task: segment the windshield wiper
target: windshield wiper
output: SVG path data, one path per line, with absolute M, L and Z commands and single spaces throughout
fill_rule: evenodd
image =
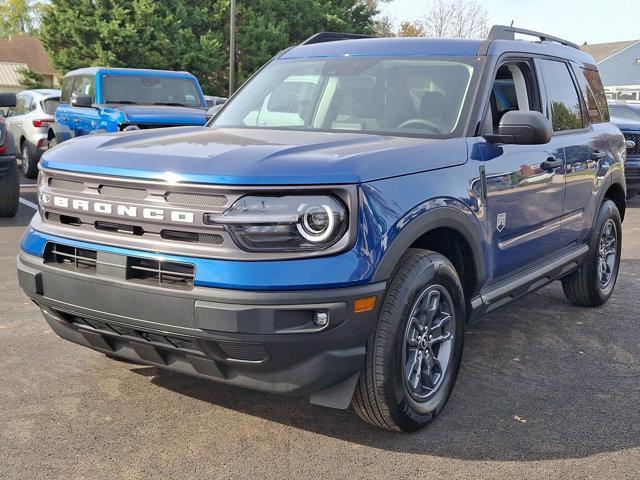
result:
M 121 100 L 119 101 L 107 101 L 106 103 L 122 104 L 139 105 L 140 105 L 140 103 L 133 101 L 125 100 Z
M 151 104 L 155 105 L 172 106 L 184 107 L 187 107 L 188 105 L 182 103 L 174 102 L 154 102 Z

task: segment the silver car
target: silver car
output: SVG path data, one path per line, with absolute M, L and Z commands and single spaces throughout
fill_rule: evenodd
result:
M 21 162 L 22 171 L 27 178 L 36 178 L 38 171 L 37 164 L 47 145 L 47 131 L 49 124 L 54 123 L 54 113 L 59 104 L 61 90 L 49 89 L 25 90 L 18 94 L 16 107 L 9 109 L 6 120 L 7 129 L 14 142 L 14 150 Z

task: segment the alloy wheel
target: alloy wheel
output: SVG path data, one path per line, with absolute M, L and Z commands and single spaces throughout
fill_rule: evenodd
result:
M 410 394 L 417 402 L 425 402 L 434 395 L 444 380 L 452 356 L 455 325 L 453 303 L 449 294 L 445 288 L 439 285 L 432 285 L 424 290 L 417 298 L 410 311 L 410 316 L 404 335 L 402 358 L 403 380 Z
M 608 219 L 601 231 L 598 247 L 598 262 L 597 273 L 599 285 L 601 289 L 606 289 L 611 283 L 614 278 L 617 258 L 617 228 L 613 219 Z

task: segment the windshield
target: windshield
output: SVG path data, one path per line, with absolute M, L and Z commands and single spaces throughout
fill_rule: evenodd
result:
M 215 126 L 258 128 L 276 128 L 341 132 L 360 132 L 396 135 L 429 136 L 433 137 L 450 135 L 457 127 L 468 91 L 473 68 L 470 63 L 459 60 L 353 57 L 343 57 L 321 60 L 281 60 L 269 66 L 246 85 L 213 122 Z
M 186 78 L 143 76 L 119 75 L 104 75 L 103 80 L 103 96 L 105 103 L 115 103 L 149 105 L 160 105 L 185 106 L 199 108 L 205 108 L 195 84 L 193 80 Z

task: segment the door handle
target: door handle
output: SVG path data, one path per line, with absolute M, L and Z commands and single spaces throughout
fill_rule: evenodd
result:
M 605 158 L 607 154 L 606 153 L 605 151 L 597 149 L 594 149 L 591 156 L 591 160 L 595 161 L 598 160 Z
M 564 164 L 563 160 L 560 160 L 553 157 L 548 157 L 545 161 L 540 164 L 540 168 L 543 170 L 551 170 L 560 167 L 562 167 Z
M 79 123 L 79 119 L 78 118 L 74 118 L 73 121 L 75 123 Z

